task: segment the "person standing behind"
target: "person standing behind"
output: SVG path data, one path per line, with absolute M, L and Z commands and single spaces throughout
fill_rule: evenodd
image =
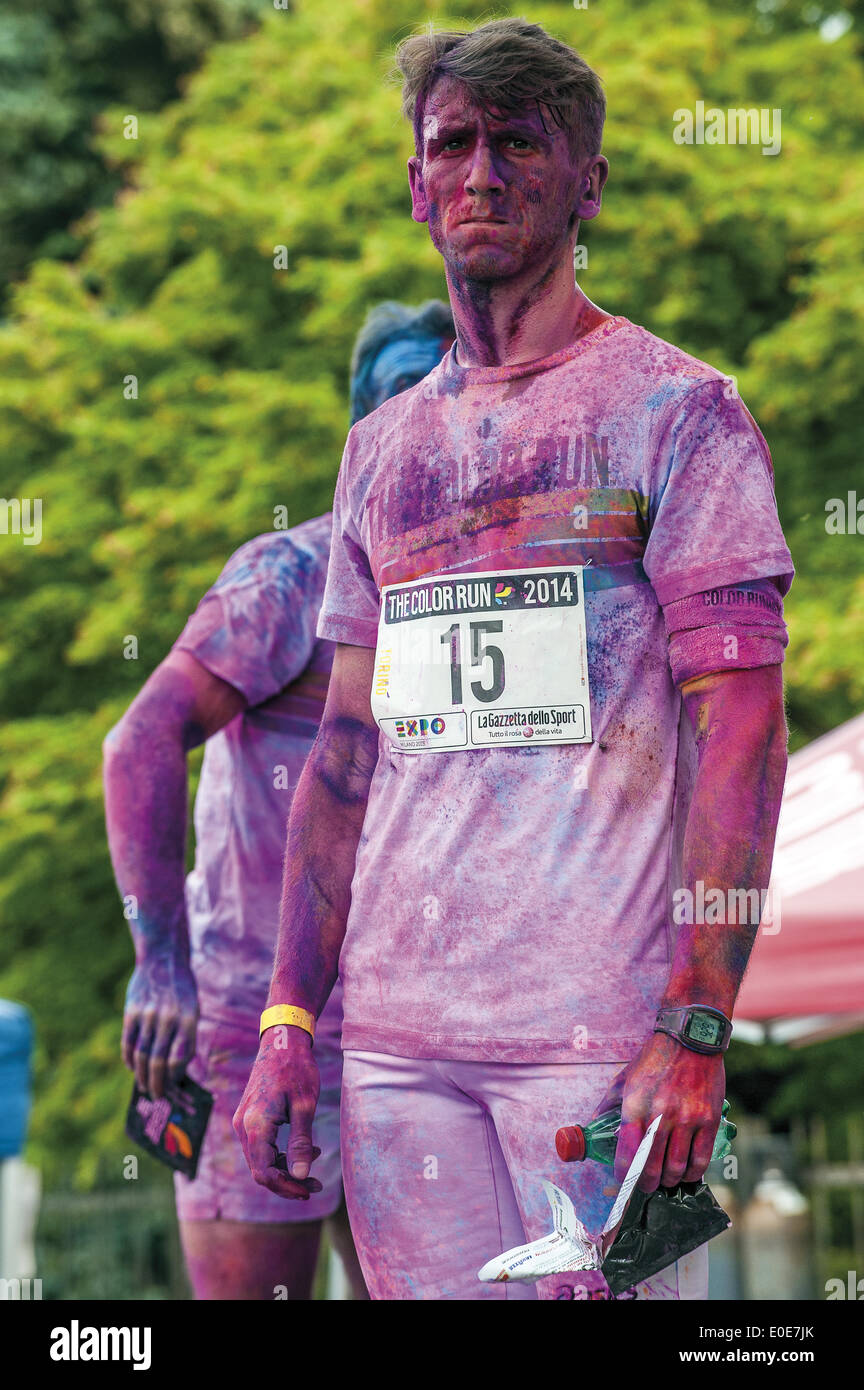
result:
M 296 782 L 320 725 L 335 644 L 315 637 L 328 563 L 332 519 L 329 513 L 290 529 L 260 534 L 237 550 L 103 746 L 108 843 L 120 894 L 137 898 L 137 916 L 130 921 L 137 962 L 127 992 L 123 1026 L 123 1058 L 143 1090 L 156 1098 L 185 1072 L 213 1093 L 214 1101 L 195 1179 L 174 1175 L 183 1251 L 195 1296 L 200 1299 L 271 1299 L 278 1288 L 290 1299 L 310 1298 L 323 1219 L 346 1267 L 355 1298 L 367 1297 L 345 1216 L 341 1185 L 339 1142 L 341 988 L 337 982 L 320 1017 L 314 1045 L 322 1079 L 314 1139 L 320 1152 L 320 1176 L 291 1184 L 297 1203 L 286 1203 L 252 1181 L 230 1123 L 253 1064 L 274 949 L 287 818 Z M 446 305 L 433 300 L 416 309 L 389 301 L 371 310 L 355 342 L 351 366 L 352 423 L 428 373 L 454 340 L 452 317 Z M 188 750 L 207 741 L 195 805 L 196 859 L 184 886 Z

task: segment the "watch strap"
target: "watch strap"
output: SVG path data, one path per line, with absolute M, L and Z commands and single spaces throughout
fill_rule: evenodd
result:
M 663 1032 L 673 1037 L 690 1050 L 705 1055 L 716 1055 L 724 1053 L 728 1048 L 732 1032 L 732 1024 L 722 1011 L 711 1006 L 699 1005 L 685 1005 L 658 1010 L 653 1032 Z M 695 1012 L 708 1014 L 722 1023 L 724 1030 L 722 1042 L 715 1044 L 703 1043 L 689 1037 L 684 1031 L 690 1016 Z

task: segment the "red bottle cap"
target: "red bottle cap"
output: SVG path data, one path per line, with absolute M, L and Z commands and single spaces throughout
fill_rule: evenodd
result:
M 565 1162 L 585 1160 L 585 1141 L 582 1127 L 573 1125 L 558 1129 L 555 1140 L 557 1153 L 560 1159 Z

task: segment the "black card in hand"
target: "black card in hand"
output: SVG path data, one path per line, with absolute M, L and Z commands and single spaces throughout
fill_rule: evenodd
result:
M 125 1132 L 127 1136 L 158 1160 L 191 1178 L 195 1176 L 201 1147 L 213 1102 L 212 1094 L 187 1077 L 178 1084 L 167 1088 L 165 1097 L 153 1100 L 135 1084 L 126 1119 Z

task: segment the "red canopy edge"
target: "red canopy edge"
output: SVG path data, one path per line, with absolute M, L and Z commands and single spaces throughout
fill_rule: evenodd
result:
M 817 1016 L 846 1016 L 851 1027 L 859 1026 L 864 1012 L 864 715 L 859 716 L 790 757 L 776 844 L 771 887 L 773 912 L 760 929 L 735 1012 L 736 1019 L 766 1022 Z

